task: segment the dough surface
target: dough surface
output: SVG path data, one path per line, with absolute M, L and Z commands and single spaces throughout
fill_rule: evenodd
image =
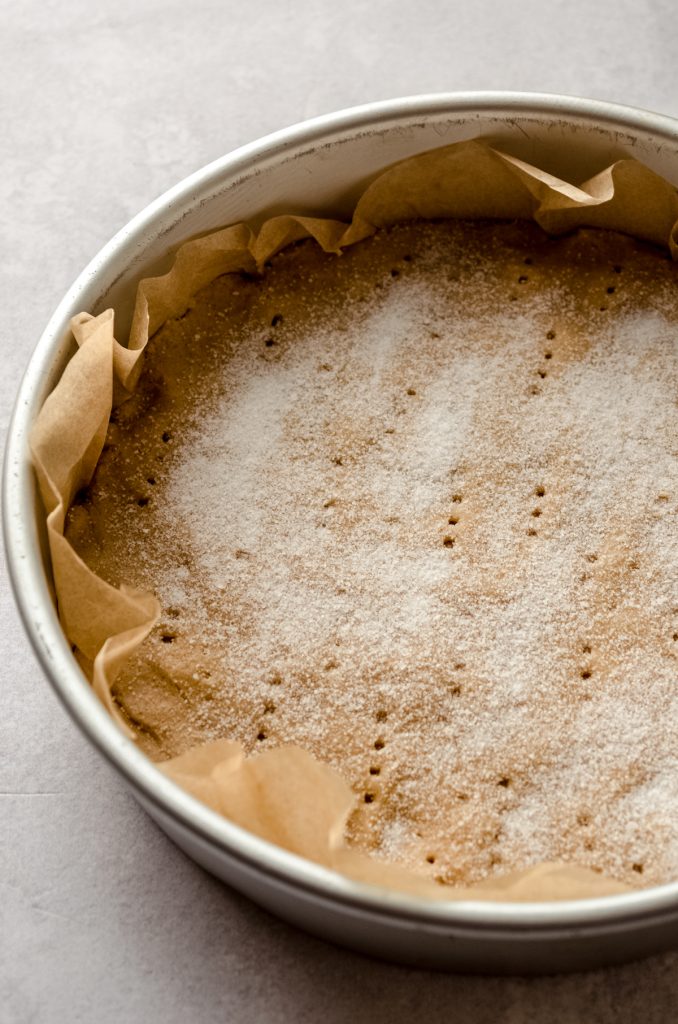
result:
M 444 221 L 401 224 L 353 246 L 339 257 L 322 253 L 313 242 L 299 243 L 275 257 L 263 276 L 225 275 L 200 292 L 188 314 L 165 325 L 151 341 L 136 394 L 116 411 L 95 479 L 69 512 L 67 537 L 104 579 L 155 591 L 163 607 L 163 620 L 119 676 L 114 692 L 149 756 L 161 761 L 209 739 L 232 737 L 252 751 L 294 741 L 343 772 L 357 794 L 348 832 L 352 842 L 445 882 L 463 884 L 544 860 L 563 860 L 593 867 L 630 884 L 655 884 L 678 877 L 678 588 L 676 525 L 678 490 L 678 291 L 675 266 L 655 248 L 620 234 L 585 229 L 557 240 L 528 223 Z

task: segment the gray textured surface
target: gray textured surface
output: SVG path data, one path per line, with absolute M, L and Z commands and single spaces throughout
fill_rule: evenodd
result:
M 278 127 L 343 106 L 410 93 L 485 88 L 555 91 L 615 100 L 678 115 L 675 69 L 678 22 L 672 0 L 495 3 L 391 2 L 257 0 L 113 2 L 0 0 L 3 146 L 0 197 L 2 209 L 0 428 L 4 442 L 10 407 L 25 362 L 50 312 L 79 270 L 112 233 L 157 194 L 210 159 Z M 678 953 L 612 971 L 555 979 L 474 979 L 415 972 L 363 960 L 295 932 L 203 874 L 165 839 L 70 724 L 43 680 L 19 628 L 2 565 L 0 577 L 0 659 L 3 694 L 0 734 L 0 1021 L 249 1022 L 433 1021 L 496 1022 L 670 1022 L 678 1018 Z

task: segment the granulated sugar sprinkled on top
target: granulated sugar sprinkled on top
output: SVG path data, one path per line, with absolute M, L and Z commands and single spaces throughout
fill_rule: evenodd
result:
M 158 642 L 128 669 L 118 696 L 158 753 L 169 754 L 199 740 L 227 734 L 253 748 L 293 740 L 345 772 L 360 800 L 349 826 L 352 841 L 449 882 L 468 881 L 542 860 L 576 860 L 638 885 L 678 876 L 678 575 L 676 563 L 678 300 L 674 267 L 648 247 L 614 234 L 586 232 L 555 242 L 530 225 L 446 224 L 401 225 L 351 249 L 337 261 L 306 243 L 280 255 L 262 281 L 221 279 L 205 291 L 188 317 L 167 326 L 155 341 L 146 415 L 130 419 L 135 448 L 128 480 L 137 479 L 143 460 L 155 460 L 153 500 L 133 513 L 139 524 L 130 539 L 128 504 L 124 530 L 138 585 L 151 585 L 168 611 Z M 195 404 L 188 403 L 174 358 L 190 345 Z M 110 520 L 123 522 L 115 495 Z M 172 437 L 158 453 L 160 429 Z

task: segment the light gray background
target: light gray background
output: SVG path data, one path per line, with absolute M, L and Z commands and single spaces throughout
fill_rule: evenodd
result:
M 194 0 L 104 0 L 0 0 L 0 64 L 3 162 L 0 183 L 3 254 L 0 278 L 0 427 L 3 441 L 22 369 L 50 312 L 83 265 L 126 220 L 184 175 L 241 144 L 304 118 L 366 101 L 422 92 L 502 88 L 566 93 L 624 102 L 678 116 L 678 18 L 674 0 L 574 0 L 362 2 L 355 0 Z M 0 777 L 0 950 L 0 1021 L 4 1022 L 300 1022 L 580 1022 L 670 1022 L 678 1019 L 678 953 L 606 972 L 554 979 L 477 979 L 416 972 L 371 962 L 295 932 L 204 874 L 168 842 L 71 725 L 42 678 L 17 621 L 2 562 L 0 585 L 1 760 Z

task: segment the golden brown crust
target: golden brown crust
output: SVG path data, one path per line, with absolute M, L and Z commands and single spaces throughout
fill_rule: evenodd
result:
M 676 346 L 666 341 L 678 319 L 675 267 L 656 250 L 625 236 L 588 230 L 554 241 L 532 224 L 442 222 L 399 225 L 334 257 L 304 242 L 277 256 L 263 278 L 227 274 L 202 291 L 185 317 L 168 323 L 149 344 L 147 368 L 135 396 L 118 409 L 93 485 L 70 511 L 67 536 L 90 565 L 107 580 L 154 590 L 163 601 L 163 621 L 116 681 L 115 695 L 140 733 L 140 746 L 158 760 L 219 736 L 241 740 L 249 750 L 294 741 L 345 772 L 360 799 L 349 828 L 354 842 L 452 882 L 472 882 L 493 872 L 549 858 L 591 865 L 630 882 L 667 880 L 677 865 L 675 820 L 667 811 L 671 738 L 667 711 L 674 694 L 678 593 L 669 537 L 676 510 Z

